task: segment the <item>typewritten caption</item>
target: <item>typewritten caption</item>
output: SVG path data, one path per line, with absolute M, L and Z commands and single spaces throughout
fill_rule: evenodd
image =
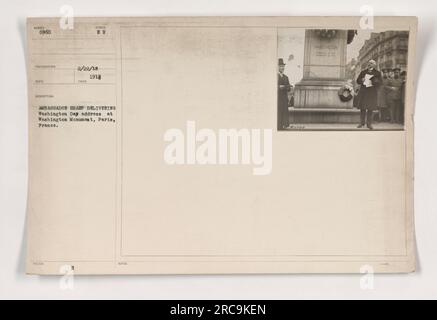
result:
M 38 128 L 57 128 L 70 123 L 82 124 L 105 123 L 112 124 L 110 123 L 115 123 L 115 114 L 116 106 L 97 105 L 99 106 L 91 105 L 77 105 L 73 106 L 61 105 L 57 105 L 53 106 L 38 106 Z

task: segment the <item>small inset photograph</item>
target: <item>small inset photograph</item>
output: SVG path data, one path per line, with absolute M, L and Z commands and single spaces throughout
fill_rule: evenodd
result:
M 404 130 L 405 99 L 407 74 L 409 31 L 399 31 L 313 29 L 278 28 L 278 75 L 277 130 L 282 131 L 305 130 Z

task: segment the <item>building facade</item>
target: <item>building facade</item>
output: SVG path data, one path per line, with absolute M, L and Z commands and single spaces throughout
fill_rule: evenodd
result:
M 407 69 L 408 47 L 409 31 L 385 31 L 387 32 L 376 33 L 372 33 L 370 39 L 366 40 L 363 46 L 360 50 L 358 58 L 357 68 L 355 68 L 355 74 L 359 73 L 362 69 L 366 67 L 367 62 L 372 59 L 376 61 L 378 70 L 386 69 L 399 68 L 403 71 Z

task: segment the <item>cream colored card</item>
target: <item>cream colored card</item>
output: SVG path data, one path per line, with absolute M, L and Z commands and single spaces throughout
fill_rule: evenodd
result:
M 30 156 L 29 175 L 27 272 L 33 274 L 61 274 L 71 269 L 77 274 L 334 273 L 385 272 L 412 272 L 415 268 L 413 208 L 413 134 L 415 49 L 417 21 L 414 17 L 376 17 L 372 30 L 364 29 L 360 17 L 202 17 L 136 18 L 75 18 L 71 20 L 52 18 L 28 18 L 28 73 Z M 358 100 L 356 77 L 370 58 L 378 61 L 377 69 L 399 69 L 408 75 L 402 85 L 402 96 L 375 100 L 361 94 L 361 101 L 377 101 L 372 116 L 374 129 L 358 128 L 360 113 L 352 101 Z

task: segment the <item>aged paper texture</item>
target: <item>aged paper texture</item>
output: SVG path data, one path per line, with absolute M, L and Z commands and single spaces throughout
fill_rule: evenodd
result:
M 412 272 L 415 268 L 413 201 L 413 146 L 414 72 L 417 19 L 413 17 L 376 17 L 373 30 L 360 29 L 360 17 L 195 17 L 131 18 L 75 18 L 72 26 L 55 18 L 28 18 L 29 168 L 27 272 L 33 274 L 61 274 L 67 265 L 77 274 L 325 273 Z

